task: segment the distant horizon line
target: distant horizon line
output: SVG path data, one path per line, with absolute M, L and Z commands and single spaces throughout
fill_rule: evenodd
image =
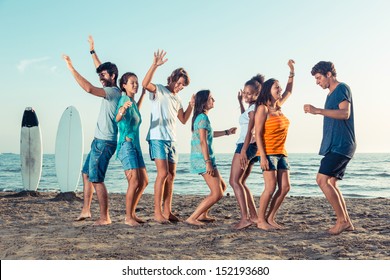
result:
M 390 154 L 390 150 L 389 152 L 385 152 L 385 151 L 383 152 L 357 152 L 354 154 Z M 319 155 L 318 152 L 289 152 L 288 155 L 294 154 L 310 154 Z M 0 154 L 13 154 L 18 155 L 21 153 L 9 152 L 0 152 Z M 217 155 L 222 155 L 235 154 L 230 152 L 228 153 L 214 153 Z M 43 155 L 55 155 L 55 153 L 43 153 Z M 179 153 L 180 156 L 180 154 L 185 155 L 189 155 L 192 153 L 188 152 L 186 153 Z M 147 153 L 143 153 L 143 155 L 150 155 Z M 84 153 L 83 155 L 88 155 L 88 153 Z

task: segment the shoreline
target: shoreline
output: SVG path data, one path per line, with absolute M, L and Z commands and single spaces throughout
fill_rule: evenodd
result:
M 91 226 L 99 213 L 98 205 L 95 194 L 92 203 L 92 218 L 81 222 L 74 221 L 82 207 L 82 193 L 76 193 L 75 197 L 61 198 L 56 192 L 39 192 L 37 196 L 22 196 L 14 192 L 0 192 L 0 232 L 2 237 L 0 244 L 0 259 L 5 260 L 108 260 L 260 260 L 369 260 L 390 259 L 390 198 L 346 198 L 347 207 L 356 230 L 335 236 L 330 235 L 325 231 L 335 223 L 333 211 L 325 199 L 320 197 L 287 197 L 277 216 L 279 222 L 284 225 L 285 229 L 266 232 L 252 226 L 246 229 L 237 231 L 230 228 L 239 220 L 239 209 L 234 196 L 225 196 L 212 208 L 211 213 L 218 220 L 201 227 L 191 226 L 183 222 L 161 225 L 153 221 L 153 195 L 144 194 L 137 208 L 137 215 L 147 221 L 140 227 L 131 227 L 124 224 L 125 208 L 125 194 L 109 194 L 109 201 L 112 224 L 107 226 Z M 184 221 L 195 209 L 204 196 L 192 195 L 173 195 L 173 211 Z M 255 201 L 258 206 L 257 195 Z

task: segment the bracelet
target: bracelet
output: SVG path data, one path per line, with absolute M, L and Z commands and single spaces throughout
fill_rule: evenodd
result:
M 229 134 L 228 130 L 225 130 L 225 135 L 229 135 Z
M 204 160 L 205 163 L 210 162 L 212 161 L 209 159 L 206 160 Z
M 295 75 L 295 73 L 294 72 L 290 72 L 289 78 L 293 78 Z
M 91 50 L 90 52 L 91 56 L 93 54 L 95 54 L 95 50 Z

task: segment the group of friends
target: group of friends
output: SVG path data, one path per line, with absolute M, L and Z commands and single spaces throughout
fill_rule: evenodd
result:
M 185 109 L 179 95 L 180 91 L 190 84 L 190 78 L 186 70 L 182 68 L 175 69 L 168 78 L 166 85 L 152 83 L 156 70 L 167 62 L 166 53 L 162 49 L 154 53 L 153 61 L 142 82 L 142 92 L 137 102 L 134 95 L 138 92 L 139 84 L 137 75 L 130 72 L 123 73 L 117 85 L 118 71 L 116 65 L 110 62 L 101 63 L 96 53 L 93 39 L 90 35 L 88 40 L 91 54 L 98 76 L 103 87 L 95 87 L 75 69 L 69 55 L 62 56 L 78 84 L 87 92 L 102 99 L 101 106 L 90 151 L 82 168 L 84 202 L 78 221 L 91 218 L 91 205 L 94 192 L 96 192 L 100 209 L 100 216 L 94 225 L 106 225 L 111 223 L 109 212 L 108 195 L 104 181 L 109 161 L 114 154 L 121 161 L 128 184 L 126 196 L 126 212 L 125 223 L 131 226 L 137 226 L 146 221 L 136 215 L 136 208 L 148 183 L 148 177 L 140 145 L 140 127 L 142 120 L 140 109 L 147 91 L 151 105 L 150 127 L 146 139 L 148 141 L 150 158 L 155 162 L 157 174 L 154 184 L 154 220 L 160 223 L 178 222 L 179 218 L 172 212 L 172 203 L 174 182 L 178 160 L 176 126 L 177 119 L 185 125 L 192 116 L 191 123 L 192 138 L 191 143 L 190 171 L 203 177 L 210 190 L 210 194 L 203 199 L 193 213 L 184 221 L 189 224 L 201 226 L 206 222 L 212 222 L 216 219 L 209 215 L 210 208 L 222 198 L 227 186 L 219 173 L 213 147 L 213 138 L 236 134 L 237 127 L 233 127 L 222 131 L 214 131 L 208 116 L 209 111 L 214 108 L 214 98 L 210 90 L 202 90 L 193 95 Z M 289 125 L 289 121 L 282 111 L 282 106 L 292 94 L 294 78 L 294 59 L 287 62 L 290 71 L 284 92 L 278 80 L 272 79 L 265 80 L 264 76 L 259 74 L 248 80 L 238 94 L 241 113 L 239 119 L 240 133 L 232 161 L 229 181 L 239 205 L 241 218 L 232 228 L 239 229 L 254 225 L 263 230 L 281 229 L 283 227 L 276 220 L 276 214 L 290 189 L 289 165 L 287 152 L 285 146 Z M 329 90 L 323 110 L 306 103 L 303 108 L 305 113 L 322 115 L 324 119 L 323 128 L 323 137 L 319 154 L 323 156 L 317 176 L 317 183 L 335 212 L 336 222 L 327 232 L 334 234 L 354 230 L 343 196 L 337 182 L 343 178 L 347 165 L 352 158 L 356 149 L 352 95 L 349 86 L 336 80 L 337 74 L 333 62 L 321 61 L 312 68 L 311 73 L 320 87 Z M 245 183 L 256 161 L 260 162 L 264 183 L 264 189 L 260 197 L 259 207 L 257 210 L 251 191 Z M 244 102 L 248 105 L 245 110 Z

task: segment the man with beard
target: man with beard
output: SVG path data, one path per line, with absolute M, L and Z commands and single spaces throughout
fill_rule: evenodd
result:
M 115 122 L 116 110 L 117 104 L 121 96 L 121 92 L 117 85 L 118 70 L 115 64 L 110 62 L 106 62 L 98 66 L 96 70 L 103 88 L 95 87 L 76 71 L 69 56 L 62 55 L 70 71 L 79 85 L 87 92 L 95 96 L 103 98 L 98 118 L 93 141 L 91 145 L 91 150 L 87 157 L 82 170 L 84 189 L 84 202 L 83 207 L 77 221 L 83 220 L 91 217 L 90 207 L 94 190 L 96 191 L 100 209 L 100 217 L 95 223 L 95 225 L 106 225 L 112 223 L 108 211 L 108 196 L 106 187 L 104 183 L 105 175 L 108 165 L 110 159 L 115 152 L 117 143 L 117 126 Z M 91 51 L 91 54 L 95 53 Z

